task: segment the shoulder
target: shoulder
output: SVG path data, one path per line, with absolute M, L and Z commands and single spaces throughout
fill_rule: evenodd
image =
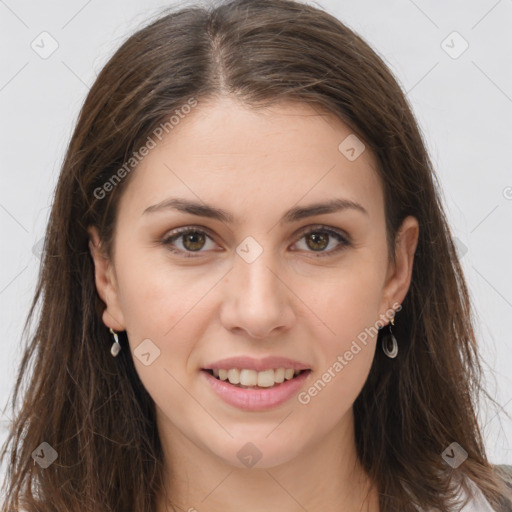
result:
M 459 488 L 457 496 L 457 501 L 464 503 L 464 505 L 459 512 L 512 512 L 512 508 L 503 508 L 499 510 L 495 510 L 491 505 L 475 482 L 468 478 L 466 478 L 467 486 L 470 492 L 465 491 L 465 487 L 459 484 Z M 508 465 L 495 465 L 495 468 L 498 474 L 508 486 L 512 489 L 512 466 Z M 420 512 L 438 512 L 440 511 L 435 511 L 420 509 Z
M 469 498 L 467 504 L 462 508 L 460 512 L 512 512 L 512 508 L 501 509 L 498 511 L 492 508 L 490 504 L 478 486 L 471 480 L 467 480 L 472 492 L 469 496 L 461 488 L 461 495 L 464 499 Z M 506 465 L 496 465 L 495 468 L 498 474 L 512 490 L 512 466 Z
M 492 507 L 482 492 L 476 484 L 472 480 L 468 480 L 468 483 L 471 488 L 471 493 L 469 496 L 462 488 L 460 491 L 460 495 L 465 501 L 467 498 L 467 503 L 462 508 L 459 512 L 496 512 Z
M 500 477 L 512 492 L 512 465 L 496 465 L 495 467 L 496 471 Z M 499 512 L 512 512 L 512 507 L 509 506 Z
M 500 476 L 511 489 L 512 489 L 512 465 L 496 465 L 495 468 Z

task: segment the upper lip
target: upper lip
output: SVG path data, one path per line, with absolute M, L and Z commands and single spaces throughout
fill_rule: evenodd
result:
M 299 370 L 307 370 L 311 367 L 298 361 L 283 357 L 271 356 L 259 359 L 246 356 L 238 356 L 222 359 L 207 365 L 202 369 L 225 369 L 227 370 L 235 368 L 240 369 L 251 369 L 257 371 L 262 371 L 270 369 L 281 368 Z

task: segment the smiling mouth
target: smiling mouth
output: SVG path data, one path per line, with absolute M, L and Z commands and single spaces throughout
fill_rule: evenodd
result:
M 244 369 L 233 368 L 229 369 L 202 369 L 218 380 L 223 381 L 239 388 L 246 389 L 263 389 L 276 388 L 286 382 L 294 379 L 304 373 L 309 373 L 311 369 L 303 370 L 297 370 L 282 368 L 264 370 L 259 372 L 251 369 Z

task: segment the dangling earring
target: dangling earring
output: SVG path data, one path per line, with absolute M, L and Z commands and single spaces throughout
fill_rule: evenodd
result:
M 121 346 L 119 342 L 117 333 L 116 333 L 111 329 L 113 328 L 109 328 L 110 332 L 113 336 L 115 341 L 112 345 L 111 349 L 111 353 L 113 357 L 116 357 L 119 353 L 122 347 Z
M 382 342 L 382 348 L 387 357 L 393 359 L 397 357 L 398 353 L 398 344 L 396 339 L 392 332 L 391 325 L 395 326 L 394 325 L 394 318 L 391 318 L 390 322 L 388 325 L 388 333 L 383 337 Z

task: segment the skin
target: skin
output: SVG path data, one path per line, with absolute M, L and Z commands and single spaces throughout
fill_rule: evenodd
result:
M 198 373 L 206 364 L 229 356 L 248 355 L 257 358 L 275 354 L 307 363 L 312 371 L 302 389 L 306 390 L 348 349 L 359 334 L 383 318 L 393 305 L 402 302 L 409 287 L 419 228 L 416 218 L 405 218 L 396 241 L 396 264 L 388 263 L 383 192 L 376 170 L 376 160 L 368 148 L 354 161 L 349 161 L 337 148 L 352 131 L 337 118 L 305 104 L 285 103 L 262 110 L 254 110 L 228 97 L 201 102 L 140 162 L 120 200 L 112 259 L 103 254 L 96 229 L 89 228 L 97 291 L 106 305 L 102 322 L 116 331 L 127 331 L 131 352 L 148 337 L 161 353 L 148 367 L 134 356 L 136 371 L 156 404 L 158 428 L 164 449 L 167 470 L 165 492 L 172 497 L 177 510 L 230 511 L 379 511 L 377 492 L 358 462 L 355 447 L 352 406 L 367 379 L 376 348 L 376 336 L 369 336 L 367 345 L 305 406 L 294 397 L 271 411 L 247 412 L 224 403 Z M 233 214 L 237 222 L 231 224 L 170 209 L 143 215 L 144 209 L 170 197 L 183 197 L 223 208 Z M 277 222 L 288 209 L 334 198 L 346 198 L 362 204 L 368 215 L 352 209 L 305 218 L 289 225 Z M 160 241 L 177 227 L 206 227 L 208 237 L 201 243 L 187 245 L 182 235 L 172 243 L 179 251 L 200 247 L 190 259 L 172 252 Z M 310 236 L 298 232 L 303 228 L 321 230 L 321 224 L 348 233 L 352 243 L 333 253 L 340 243 L 333 236 L 320 252 Z M 264 250 L 256 260 L 248 264 L 235 250 L 248 235 L 254 238 Z M 255 444 L 263 456 L 253 468 L 244 467 L 236 454 L 247 442 Z M 163 492 L 158 501 L 158 512 L 168 511 Z

